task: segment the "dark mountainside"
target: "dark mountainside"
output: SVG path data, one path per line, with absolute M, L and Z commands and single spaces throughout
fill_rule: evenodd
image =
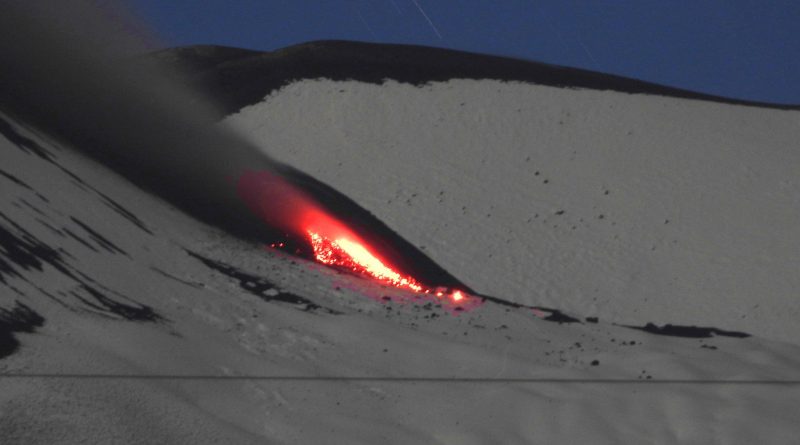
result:
M 151 56 L 173 67 L 182 68 L 186 77 L 182 80 L 201 90 L 211 93 L 225 115 L 235 112 L 246 106 L 260 102 L 270 93 L 295 80 L 321 78 L 336 80 L 351 80 L 379 84 L 388 79 L 416 85 L 452 79 L 488 79 L 525 82 L 557 87 L 616 91 L 634 94 L 646 94 L 788 110 L 800 110 L 800 105 L 783 105 L 739 100 L 699 93 L 608 74 L 517 59 L 422 46 L 341 41 L 316 41 L 296 45 L 270 52 L 264 52 L 212 45 L 202 45 L 167 49 L 155 52 Z

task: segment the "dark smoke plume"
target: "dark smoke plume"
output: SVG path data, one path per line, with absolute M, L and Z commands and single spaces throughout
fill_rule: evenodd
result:
M 171 80 L 172 76 L 150 59 L 142 56 L 153 39 L 119 4 L 107 1 L 32 2 L 12 0 L 0 8 L 0 107 L 20 119 L 83 151 L 125 175 L 139 185 L 150 188 L 213 223 L 254 235 L 264 228 L 235 196 L 235 181 L 244 170 L 275 170 L 277 165 L 243 138 L 215 124 L 216 113 L 211 103 L 200 94 Z
M 296 210 L 306 208 L 308 214 L 325 215 L 343 223 L 401 271 L 413 275 L 427 284 L 468 288 L 360 206 L 332 188 L 299 171 L 271 160 L 245 138 L 216 124 L 221 114 L 203 94 L 173 80 L 181 77 L 145 55 L 155 40 L 121 5 L 113 1 L 74 0 L 67 2 L 8 0 L 0 8 L 0 109 L 102 162 L 140 186 L 149 189 L 206 222 L 217 225 L 242 238 L 268 243 L 288 236 L 305 243 L 306 234 Z M 260 172 L 260 190 L 244 187 L 251 201 L 242 200 L 239 180 Z

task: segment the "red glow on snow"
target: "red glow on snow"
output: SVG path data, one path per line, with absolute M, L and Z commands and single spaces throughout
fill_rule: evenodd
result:
M 294 186 L 287 182 L 277 174 L 265 171 L 253 172 L 248 170 L 237 181 L 237 192 L 250 209 L 271 226 L 283 230 L 287 233 L 308 238 L 315 260 L 322 264 L 347 269 L 355 273 L 362 274 L 385 284 L 423 294 L 435 295 L 440 300 L 446 298 L 459 306 L 479 300 L 470 298 L 461 291 L 442 287 L 428 288 L 413 277 L 401 273 L 392 265 L 385 260 L 345 224 L 331 215 L 314 200 Z M 283 242 L 276 242 L 269 247 L 280 249 L 287 245 Z

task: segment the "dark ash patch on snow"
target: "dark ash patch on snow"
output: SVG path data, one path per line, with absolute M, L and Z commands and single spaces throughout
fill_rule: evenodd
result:
M 74 240 L 78 242 L 88 249 L 96 253 L 99 253 L 99 251 L 87 241 L 82 238 L 78 235 L 73 232 L 65 227 L 60 230 L 68 236 Z
M 148 234 L 153 235 L 153 233 L 137 216 L 120 204 L 88 183 L 73 172 L 58 163 L 50 152 L 35 141 L 22 135 L 12 126 L 10 122 L 0 118 L 0 133 L 13 143 L 23 151 L 29 154 L 33 154 L 48 162 L 70 177 L 76 185 L 86 190 L 93 192 L 98 195 L 103 203 L 112 210 Z M 0 170 L 0 174 L 16 184 L 33 192 L 41 199 L 46 202 L 50 202 L 47 198 L 37 192 L 25 182 L 6 172 Z
M 752 335 L 742 332 L 721 330 L 713 327 L 706 327 L 686 326 L 667 324 L 660 327 L 652 323 L 648 323 L 644 326 L 633 326 L 627 325 L 623 327 L 639 330 L 649 333 L 659 335 L 689 338 L 709 338 L 715 336 L 724 336 L 738 338 L 746 338 Z
M 23 181 L 8 173 L 2 170 L 0 170 L 0 176 L 2 176 L 19 186 L 31 191 L 33 191 L 33 188 Z
M 14 334 L 18 332 L 33 333 L 39 327 L 43 326 L 45 319 L 38 313 L 26 305 L 15 300 L 15 306 L 11 309 L 0 308 L 0 359 L 4 358 L 12 354 L 18 350 L 20 345 Z
M 52 163 L 52 155 L 50 152 L 35 141 L 19 133 L 7 120 L 0 118 L 0 133 L 7 139 L 15 145 L 21 150 L 26 153 L 35 155 Z
M 198 289 L 202 287 L 199 283 L 192 282 L 179 278 L 160 269 L 152 266 L 151 265 L 150 269 L 159 274 L 165 277 L 178 282 L 187 286 Z
M 78 186 L 84 189 L 92 192 L 96 194 L 106 206 L 119 215 L 130 222 L 141 230 L 150 235 L 154 234 L 137 216 L 117 202 L 88 183 L 67 169 L 55 163 L 56 166 L 73 179 Z
M 104 204 L 112 210 L 142 230 L 150 235 L 154 234 L 137 216 L 127 209 L 106 195 L 94 189 L 93 189 L 101 198 Z
M 0 169 L 0 176 L 4 177 L 18 186 L 23 188 L 29 191 L 34 193 L 39 199 L 47 203 L 49 200 L 34 189 L 31 186 L 20 179 Z M 37 212 L 42 213 L 38 209 L 26 202 L 24 203 Z
M 548 315 L 542 319 L 548 321 L 555 322 L 560 324 L 565 323 L 577 323 L 581 324 L 581 321 L 578 319 L 565 314 L 559 310 L 548 308 L 537 307 L 533 307 L 533 309 L 539 311 L 544 312 Z
M 152 307 L 134 302 L 127 304 L 113 299 L 96 288 L 86 284 L 81 284 L 79 289 L 71 292 L 71 294 L 94 312 L 104 315 L 112 314 L 128 321 L 149 322 L 156 322 L 164 319 L 151 308 Z M 93 299 L 91 301 L 82 295 L 83 292 Z
M 14 276 L 25 279 L 17 269 L 26 270 L 35 269 L 41 271 L 45 262 L 63 273 L 70 275 L 68 270 L 59 251 L 45 244 L 1 213 L 0 218 L 4 220 L 21 234 L 17 235 L 0 223 L 0 283 L 8 284 L 7 277 Z
M 33 211 L 42 217 L 47 218 L 49 217 L 40 209 L 23 198 L 18 198 L 18 202 L 19 202 Z
M 54 162 L 53 164 L 66 174 L 82 189 L 95 193 L 107 207 L 136 226 L 137 227 L 150 235 L 154 234 L 137 216 L 120 204 L 69 170 Z
M 513 302 L 495 297 L 477 294 L 480 297 L 486 301 L 516 309 L 527 309 L 532 311 L 547 314 L 543 317 L 541 317 L 542 320 L 559 323 L 559 324 L 568 323 L 577 323 L 582 324 L 582 322 L 578 319 L 563 313 L 559 310 L 555 309 L 536 306 L 531 306 Z
M 0 224 L 0 283 L 10 288 L 9 278 L 15 277 L 32 285 L 38 287 L 36 282 L 28 279 L 23 272 L 32 270 L 43 271 L 45 265 L 49 265 L 78 284 L 78 291 L 74 290 L 68 293 L 82 303 L 82 309 L 92 312 L 133 321 L 156 321 L 164 319 L 150 307 L 139 303 L 125 296 L 107 289 L 91 278 L 68 264 L 64 257 L 68 255 L 62 250 L 51 247 L 34 236 L 5 215 L 0 212 L 0 219 L 5 221 L 10 227 Z M 66 307 L 74 309 L 74 305 L 42 290 L 42 293 Z M 129 303 L 125 303 L 109 296 L 112 292 Z
M 119 253 L 128 256 L 128 254 L 123 250 L 93 229 L 86 224 L 74 217 L 70 217 L 71 220 L 78 225 L 85 231 L 86 231 L 95 243 L 110 253 L 114 254 Z
M 266 279 L 244 272 L 234 267 L 219 261 L 213 260 L 191 251 L 186 250 L 187 254 L 200 261 L 211 269 L 221 273 L 237 281 L 241 288 L 265 301 L 274 301 L 288 303 L 297 306 L 301 306 L 304 311 L 322 311 L 331 314 L 340 314 L 340 312 L 321 306 L 308 299 L 289 292 L 285 292 Z

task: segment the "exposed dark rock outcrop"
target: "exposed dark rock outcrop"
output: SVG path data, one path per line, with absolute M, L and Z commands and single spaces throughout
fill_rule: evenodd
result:
M 667 324 L 663 326 L 658 326 L 652 323 L 648 323 L 643 326 L 625 326 L 629 328 L 643 331 L 648 333 L 667 336 L 690 338 L 709 338 L 715 336 L 724 336 L 738 338 L 746 338 L 752 335 L 743 332 L 722 330 L 717 328 L 711 327 L 684 326 L 680 325 Z
M 263 52 L 209 45 L 174 48 L 157 52 L 151 55 L 169 65 L 181 67 L 186 76 L 182 79 L 213 95 L 224 114 L 230 114 L 248 105 L 259 102 L 270 93 L 296 80 L 302 79 L 325 78 L 335 80 L 353 80 L 379 84 L 388 79 L 416 85 L 452 79 L 488 79 L 525 82 L 558 87 L 616 91 L 635 94 L 648 94 L 781 109 L 800 109 L 798 106 L 770 104 L 732 99 L 689 91 L 609 74 L 518 59 L 422 46 L 341 41 L 316 41 L 296 45 L 270 52 Z

